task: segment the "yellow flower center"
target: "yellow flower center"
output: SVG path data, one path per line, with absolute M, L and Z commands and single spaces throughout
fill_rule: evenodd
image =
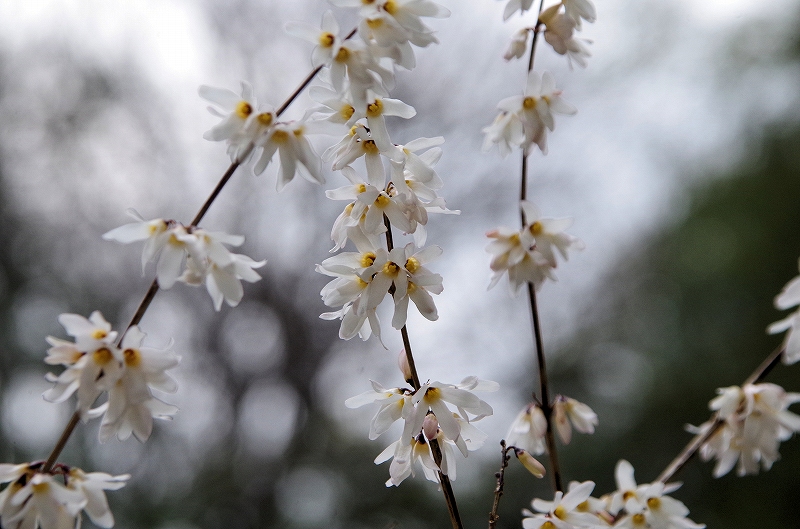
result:
M 141 362 L 141 354 L 139 350 L 135 349 L 126 349 L 123 353 L 125 364 L 129 367 L 138 367 Z
M 409 280 L 407 287 L 407 294 L 410 295 L 414 293 L 417 289 L 418 288 L 416 284 L 410 281 Z
M 284 143 L 289 139 L 289 135 L 286 131 L 282 130 L 277 130 L 271 135 L 271 140 L 277 143 Z
M 399 273 L 400 267 L 395 263 L 390 261 L 385 263 L 382 270 L 384 274 L 391 276 L 395 276 Z
M 368 26 L 372 29 L 376 29 L 382 26 L 384 23 L 383 19 L 379 18 L 375 19 L 367 19 L 366 21 Z
M 92 338 L 96 340 L 100 340 L 106 337 L 107 336 L 107 332 L 103 330 L 99 329 L 95 329 L 92 334 Z
M 347 62 L 350 56 L 350 52 L 347 48 L 343 47 L 341 47 L 337 53 L 336 57 L 335 58 L 336 61 L 342 63 Z
M 35 494 L 46 494 L 49 490 L 50 486 L 50 482 L 42 482 L 44 483 L 39 483 L 32 485 L 33 490 Z
M 557 518 L 562 519 L 562 520 L 566 518 L 567 514 L 567 512 L 564 506 L 559 505 L 553 512 L 553 513 Z
M 527 109 L 528 110 L 535 108 L 537 103 L 535 98 L 528 96 L 530 97 L 525 97 L 523 101 L 523 108 Z
M 300 138 L 304 133 L 304 127 L 301 126 L 293 130 L 293 133 L 295 137 Z
M 324 48 L 332 47 L 335 41 L 335 37 L 332 33 L 326 32 L 319 35 L 319 45 Z
M 405 268 L 409 273 L 413 274 L 417 272 L 421 266 L 417 258 L 413 257 L 408 258 L 405 264 Z
M 648 498 L 646 503 L 651 510 L 657 510 L 660 508 L 661 504 L 660 498 L 652 497 Z
M 273 117 L 272 113 L 266 112 L 264 113 L 260 113 L 257 117 L 258 122 L 263 126 L 267 126 L 271 125 L 273 121 Z
M 366 190 L 366 185 L 362 183 L 357 186 L 357 193 L 360 194 L 365 192 Z M 349 207 L 350 207 L 352 211 L 352 203 Z
M 357 277 L 357 282 L 360 288 L 366 288 L 368 285 L 368 283 L 359 277 Z
M 390 202 L 390 198 L 383 194 L 382 194 L 377 197 L 375 201 L 375 205 L 381 208 L 384 208 L 388 206 Z
M 550 520 L 546 521 L 541 525 L 541 529 L 556 529 L 556 527 Z
M 381 116 L 383 109 L 383 104 L 380 99 L 376 99 L 373 103 L 370 103 L 367 107 L 367 116 L 374 118 Z
M 95 351 L 92 356 L 95 363 L 99 365 L 105 365 L 113 359 L 113 355 L 108 348 L 102 348 Z
M 543 231 L 543 227 L 541 223 L 542 222 L 536 221 L 531 225 L 529 229 L 531 234 L 535 236 L 536 236 L 540 235 Z
M 397 5 L 395 1 L 396 0 L 387 0 L 383 7 L 386 12 L 393 15 L 397 12 Z
M 238 117 L 242 119 L 246 119 L 253 111 L 252 107 L 247 101 L 241 101 L 236 105 L 235 112 Z
M 640 513 L 639 513 L 632 515 L 632 520 L 635 525 L 642 525 L 642 526 L 646 524 L 646 520 L 644 514 Z
M 355 112 L 355 108 L 353 106 L 349 105 L 344 105 L 340 110 L 340 114 L 343 119 L 348 120 L 352 117 Z M 355 134 L 354 130 L 352 133 Z
M 625 491 L 623 494 L 623 500 L 627 501 L 628 500 L 633 497 L 635 497 L 635 492 L 633 491 Z
M 367 268 L 373 264 L 376 258 L 376 254 L 372 252 L 368 252 L 361 255 L 361 264 L 363 268 Z
M 583 502 L 576 506 L 576 510 L 580 512 L 589 512 L 590 510 L 590 506 L 588 500 L 583 501 Z
M 362 147 L 366 154 L 379 154 L 380 151 L 373 140 L 367 140 L 362 142 Z

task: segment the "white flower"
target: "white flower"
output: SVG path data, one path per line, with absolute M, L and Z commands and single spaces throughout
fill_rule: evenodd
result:
M 557 491 L 552 502 L 534 498 L 532 505 L 535 510 L 542 514 L 535 514 L 526 510 L 522 512 L 529 517 L 522 520 L 523 529 L 535 529 L 555 527 L 559 529 L 570 529 L 574 527 L 592 527 L 598 524 L 599 520 L 594 514 L 583 511 L 581 507 L 589 499 L 595 484 L 589 480 L 582 483 L 572 482 L 566 495 L 561 491 Z
M 270 162 L 277 150 L 280 158 L 280 174 L 277 181 L 277 188 L 280 192 L 294 177 L 297 172 L 313 183 L 323 184 L 325 180 L 321 173 L 321 165 L 319 157 L 314 151 L 306 135 L 311 124 L 300 122 L 289 122 L 287 123 L 277 123 L 270 128 L 268 132 L 257 139 L 255 144 L 263 149 L 253 169 L 256 174 L 262 173 Z
M 72 467 L 67 474 L 67 488 L 80 492 L 86 499 L 84 510 L 94 524 L 104 528 L 114 527 L 114 518 L 109 508 L 104 490 L 118 490 L 125 485 L 130 476 L 127 474 L 115 476 L 105 473 L 97 472 L 87 473 L 76 467 Z
M 499 113 L 492 124 L 482 129 L 486 136 L 482 147 L 483 151 L 488 151 L 492 146 L 496 144 L 501 155 L 505 157 L 512 151 L 512 147 L 520 146 L 525 140 L 522 121 L 517 113 L 504 111 Z
M 405 406 L 411 406 L 411 391 L 404 388 L 395 388 L 387 389 L 374 381 L 370 381 L 374 390 L 357 395 L 346 400 L 345 405 L 349 408 L 356 408 L 370 403 L 379 402 L 380 408 L 372 420 L 370 427 L 369 437 L 372 441 L 389 429 L 391 425 L 402 417 Z
M 427 479 L 436 482 L 439 469 L 434 460 L 428 443 L 421 431 L 418 435 L 407 441 L 402 437 L 390 445 L 374 459 L 375 464 L 380 464 L 392 458 L 389 471 L 391 477 L 386 483 L 386 487 L 397 486 L 409 476 L 414 476 L 414 463 L 419 462 Z
M 505 8 L 503 16 L 504 20 L 506 20 L 512 16 L 516 11 L 520 11 L 523 13 L 531 8 L 533 0 L 509 0 L 509 1 Z
M 40 472 L 43 462 L 16 465 L 0 464 L 0 483 L 9 483 L 0 494 L 0 522 L 5 529 L 73 529 L 81 525 L 80 512 L 83 508 L 92 521 L 100 527 L 109 528 L 114 525 L 113 515 L 110 513 L 104 490 L 115 490 L 123 487 L 129 475 L 112 476 L 102 473 L 85 473 L 81 469 L 58 464 L 47 474 Z M 59 475 L 63 477 L 66 486 L 54 478 Z
M 794 312 L 784 319 L 769 325 L 768 332 L 772 334 L 788 331 L 784 343 L 784 351 L 782 359 L 785 364 L 790 365 L 800 361 L 800 332 L 795 332 L 796 328 L 800 328 L 800 310 Z M 800 276 L 797 276 L 784 286 L 783 290 L 775 299 L 775 307 L 780 310 L 784 310 L 790 308 L 800 305 Z
M 445 436 L 456 444 L 463 455 L 467 455 L 468 448 L 458 420 L 445 404 L 449 403 L 456 406 L 462 419 L 469 422 L 478 420 L 493 413 L 491 406 L 470 392 L 474 390 L 494 391 L 499 387 L 495 382 L 479 380 L 475 377 L 467 377 L 458 385 L 444 384 L 440 382 L 430 382 L 423 385 L 415 392 L 412 401 L 414 408 L 404 408 L 403 418 L 405 419 L 404 438 L 411 437 L 420 431 L 429 409 L 435 414 L 439 421 L 439 425 Z
M 571 425 L 574 425 L 575 429 L 582 433 L 590 434 L 594 432 L 595 427 L 598 423 L 598 417 L 589 406 L 571 398 L 558 395 L 553 406 L 553 417 L 555 428 L 564 443 L 569 444 L 571 437 Z
M 547 421 L 541 408 L 536 403 L 529 403 L 517 416 L 512 423 L 508 432 L 505 438 L 508 446 L 516 447 L 536 455 L 544 454 L 546 450 L 545 437 L 547 429 Z
M 587 63 L 586 59 L 592 55 L 581 40 L 575 39 L 573 34 L 576 27 L 575 21 L 561 13 L 556 13 L 546 21 L 546 29 L 544 33 L 545 40 L 551 45 L 556 53 L 567 56 L 570 63 L 574 60 L 580 67 L 586 67 Z
M 555 125 L 553 114 L 557 113 L 571 115 L 577 112 L 575 108 L 561 98 L 561 90 L 556 90 L 554 77 L 548 71 L 541 74 L 533 70 L 529 73 L 524 94 L 520 96 L 512 96 L 502 100 L 498 104 L 498 109 L 508 112 L 516 113 L 522 122 L 525 139 L 523 146 L 527 153 L 534 143 L 538 145 L 541 151 L 546 154 L 547 150 L 546 137 L 547 130 L 554 130 Z
M 330 76 L 333 87 L 340 95 L 348 93 L 357 111 L 364 111 L 368 102 L 368 91 L 386 96 L 388 88 L 393 87 L 394 80 L 392 71 L 380 65 L 367 46 L 363 43 L 350 40 L 342 42 L 330 67 Z M 345 78 L 350 82 L 345 84 Z
M 581 29 L 581 18 L 591 23 L 595 22 L 596 18 L 596 10 L 594 5 L 591 0 L 562 0 L 565 10 L 565 14 L 569 19 L 573 21 L 577 29 Z
M 796 432 L 800 431 L 800 416 L 786 410 L 790 405 L 800 401 L 800 393 L 786 393 L 781 387 L 774 384 L 762 383 L 760 384 L 748 384 L 741 388 L 737 386 L 718 389 L 719 396 L 711 401 L 709 405 L 710 409 L 717 411 L 719 418 L 725 422 L 700 449 L 700 455 L 706 461 L 712 458 L 718 459 L 713 476 L 718 477 L 726 474 L 738 463 L 738 475 L 758 474 L 759 467 L 768 470 L 779 457 L 778 449 L 780 442 L 788 439 Z M 687 427 L 694 433 L 704 433 L 715 424 L 710 421 L 698 427 Z
M 396 99 L 376 97 L 366 105 L 366 117 L 370 131 L 370 135 L 381 152 L 388 152 L 392 150 L 394 146 L 391 141 L 385 122 L 385 116 L 394 116 L 409 119 L 417 113 L 414 108 Z
M 110 388 L 106 412 L 102 420 L 99 432 L 99 439 L 104 442 L 114 436 L 121 440 L 125 440 L 133 433 L 136 438 L 143 442 L 147 440 L 152 432 L 153 418 L 168 419 L 178 411 L 177 407 L 167 404 L 153 396 L 151 389 L 173 393 L 177 390 L 177 382 L 164 372 L 178 365 L 180 358 L 171 350 L 162 350 L 140 347 L 146 335 L 133 325 L 126 333 L 121 344 L 125 370 L 118 381 Z
M 530 28 L 522 28 L 513 34 L 504 53 L 503 57 L 507 62 L 513 58 L 520 58 L 527 52 L 527 44 Z
M 199 95 L 216 106 L 207 109 L 216 116 L 222 118 L 222 121 L 204 134 L 205 139 L 213 141 L 228 141 L 228 151 L 233 161 L 244 162 L 252 151 L 253 142 L 258 134 L 271 124 L 274 117 L 271 107 L 256 111 L 258 106 L 254 97 L 252 86 L 248 83 L 241 81 L 242 91 L 241 97 L 231 90 L 203 85 L 199 89 Z
M 328 11 L 324 13 L 320 30 L 308 24 L 292 22 L 286 24 L 285 30 L 290 34 L 308 41 L 317 45 L 312 52 L 312 63 L 314 67 L 329 64 L 337 54 L 341 45 L 341 40 L 338 35 L 339 31 L 339 26 L 332 12 Z

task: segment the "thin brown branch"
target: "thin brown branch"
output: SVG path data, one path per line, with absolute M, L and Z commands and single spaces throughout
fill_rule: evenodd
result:
M 454 529 L 463 529 L 463 525 L 461 521 L 455 496 L 448 476 L 439 471 L 438 475 L 446 503 L 451 522 Z M 420 389 L 421 385 L 415 364 L 406 326 L 405 325 L 400 329 L 407 361 L 410 369 L 413 389 L 416 391 Z M 435 463 L 441 468 L 442 458 L 442 454 L 441 449 L 436 439 L 431 439 L 429 443 Z M 394 248 L 392 231 L 392 227 L 388 217 L 384 214 L 384 223 L 387 229 L 385 235 L 387 245 L 387 249 L 390 253 Z
M 508 453 L 510 449 L 506 447 L 505 441 L 504 439 L 500 441 L 501 449 L 501 466 L 499 471 L 495 474 L 496 480 L 496 485 L 494 493 L 494 501 L 489 516 L 489 521 L 488 525 L 489 529 L 495 529 L 499 518 L 498 512 L 500 500 L 504 493 L 504 474 L 510 459 Z
M 673 460 L 658 477 L 656 480 L 664 483 L 673 478 L 688 462 L 697 452 L 702 446 L 706 442 L 717 432 L 724 422 L 715 412 L 710 419 L 711 424 L 709 428 L 695 436 Z M 780 361 L 781 356 L 786 348 L 782 346 L 773 351 L 756 369 L 744 382 L 743 385 L 754 384 L 762 381 Z
M 41 470 L 42 473 L 49 473 L 55 464 L 57 459 L 65 446 L 71 435 L 75 429 L 80 419 L 80 414 L 76 410 L 73 414 L 48 458 Z

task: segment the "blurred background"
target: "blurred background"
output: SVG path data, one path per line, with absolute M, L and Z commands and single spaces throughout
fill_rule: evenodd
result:
M 595 436 L 576 435 L 560 454 L 566 479 L 597 481 L 596 495 L 614 490 L 613 467 L 621 457 L 633 462 L 639 482 L 652 481 L 690 438 L 683 425 L 704 422 L 716 388 L 740 383 L 781 340 L 763 331 L 782 316 L 771 300 L 797 272 L 800 238 L 800 6 L 792 0 L 597 0 L 598 22 L 585 25 L 582 37 L 593 40 L 589 69 L 570 69 L 564 58 L 541 46 L 536 68 L 551 70 L 578 115 L 558 118 L 548 156 L 532 155 L 530 196 L 549 217 L 573 216 L 572 232 L 586 243 L 542 290 L 540 301 L 553 390 L 587 402 L 601 417 Z M 329 4 L 320 1 L 218 0 L 1 0 L 0 16 L 0 461 L 21 462 L 47 457 L 72 408 L 43 402 L 46 336 L 66 337 L 57 322 L 59 313 L 101 311 L 117 328 L 127 322 L 153 277 L 152 267 L 141 277 L 140 246 L 102 242 L 99 235 L 128 221 L 125 210 L 188 222 L 228 165 L 223 145 L 205 142 L 201 135 L 216 122 L 196 93 L 200 83 L 237 89 L 241 79 L 252 82 L 260 101 L 278 105 L 310 69 L 310 46 L 283 33 L 288 20 L 317 24 Z M 202 223 L 206 228 L 246 235 L 242 253 L 268 261 L 262 282 L 246 286 L 242 305 L 215 313 L 206 292 L 181 285 L 159 295 L 141 324 L 151 346 L 162 347 L 172 338 L 184 361 L 174 371 L 180 393 L 161 397 L 182 408 L 172 423 L 158 423 L 151 441 L 97 443 L 97 422 L 79 428 L 60 460 L 89 470 L 133 474 L 126 489 L 108 494 L 119 528 L 330 528 L 447 527 L 441 494 L 420 476 L 387 490 L 388 466 L 371 463 L 400 431 L 367 441 L 372 408 L 347 410 L 343 400 L 369 389 L 369 378 L 389 387 L 403 384 L 395 363 L 401 339 L 385 325 L 387 352 L 376 341 L 339 341 L 337 322 L 322 321 L 319 291 L 328 280 L 312 269 L 330 254 L 329 228 L 343 205 L 326 200 L 324 189 L 297 178 L 278 196 L 273 167 L 259 177 L 240 169 Z M 444 256 L 430 267 L 444 276 L 445 292 L 436 298 L 440 321 L 410 317 L 409 330 L 421 378 L 455 383 L 470 374 L 501 382 L 501 391 L 486 396 L 496 415 L 476 424 L 490 435 L 485 447 L 459 463 L 455 488 L 467 527 L 485 527 L 499 461 L 499 440 L 536 386 L 529 314 L 524 297 L 509 297 L 505 282 L 489 292 L 485 232 L 500 225 L 515 226 L 519 157 L 481 152 L 481 128 L 493 121 L 496 102 L 523 89 L 526 65 L 501 60 L 508 36 L 535 21 L 532 14 L 502 23 L 503 2 L 439 0 L 453 12 L 448 20 L 433 20 L 441 44 L 418 51 L 415 71 L 398 71 L 395 96 L 416 107 L 417 117 L 388 123 L 394 142 L 441 135 L 447 138 L 438 171 L 446 183 L 441 193 L 461 215 L 431 218 L 428 243 L 443 246 Z M 796 502 L 800 446 L 794 438 L 781 446 L 783 460 L 761 476 L 711 478 L 713 464 L 694 461 L 676 477 L 685 484 L 675 495 L 690 507 L 691 518 L 712 528 L 800 527 Z M 520 527 L 520 511 L 535 497 L 551 497 L 548 480 L 536 480 L 511 462 L 499 526 Z M 800 391 L 799 369 L 780 366 L 768 379 Z M 299 118 L 312 102 L 303 96 L 290 110 L 288 117 Z M 326 189 L 345 185 L 343 176 L 329 173 Z M 339 10 L 342 28 L 351 28 L 354 14 Z M 315 139 L 318 153 L 337 139 Z

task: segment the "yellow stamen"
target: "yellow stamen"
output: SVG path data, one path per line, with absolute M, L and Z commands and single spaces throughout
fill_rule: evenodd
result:
M 368 252 L 361 255 L 361 264 L 363 268 L 367 268 L 371 266 L 374 262 L 376 258 L 376 254 L 372 252 Z
M 564 506 L 559 505 L 553 512 L 554 515 L 558 518 L 563 520 L 567 516 L 567 512 Z
M 258 122 L 262 125 L 264 126 L 268 126 L 272 124 L 273 118 L 273 117 L 272 113 L 266 112 L 264 113 L 260 113 L 257 117 Z
M 141 354 L 139 350 L 135 349 L 126 349 L 123 353 L 125 364 L 129 367 L 138 367 L 141 362 Z
M 383 108 L 383 104 L 380 99 L 376 99 L 373 103 L 370 103 L 367 107 L 367 116 L 374 118 L 378 117 L 382 115 Z
M 235 112 L 238 117 L 242 119 L 246 119 L 253 111 L 252 107 L 247 101 L 241 101 L 236 105 Z
M 367 140 L 362 142 L 362 147 L 366 154 L 379 154 L 380 152 L 379 148 L 375 144 L 374 140 Z
M 319 45 L 324 48 L 332 47 L 335 42 L 335 37 L 332 33 L 324 32 L 319 37 Z
M 284 143 L 289 139 L 289 135 L 286 131 L 282 130 L 277 130 L 271 135 L 271 140 L 277 143 Z
M 576 506 L 576 510 L 580 512 L 589 512 L 590 510 L 590 506 L 588 500 L 586 500 Z
M 660 508 L 661 504 L 660 498 L 652 497 L 648 498 L 646 503 L 651 510 L 657 510 Z
M 350 52 L 347 48 L 343 47 L 341 47 L 337 53 L 336 57 L 335 58 L 336 61 L 342 63 L 347 62 L 350 56 Z
M 349 105 L 344 105 L 340 110 L 340 114 L 343 119 L 348 120 L 352 117 L 355 112 L 355 108 L 353 106 Z M 354 130 L 352 134 L 355 134 Z
M 556 529 L 556 527 L 550 520 L 546 521 L 541 525 L 541 529 Z
M 528 110 L 535 108 L 537 103 L 535 98 L 528 96 L 530 97 L 525 97 L 523 101 L 523 108 L 527 109 Z
M 44 483 L 39 483 L 32 485 L 32 486 L 34 493 L 39 494 L 46 494 L 49 490 L 50 486 L 50 482 L 42 482 Z
M 368 26 L 372 29 L 376 29 L 382 26 L 384 23 L 383 19 L 379 18 L 377 19 L 367 19 L 366 21 Z
M 421 265 L 417 258 L 413 257 L 408 258 L 405 264 L 405 267 L 408 272 L 412 274 L 416 273 L 419 269 Z
M 95 363 L 99 365 L 104 365 L 113 360 L 113 355 L 108 348 L 102 348 L 95 351 L 92 356 Z
M 640 513 L 639 513 L 632 515 L 632 520 L 635 525 L 644 525 L 646 524 L 646 520 L 644 514 Z
M 387 0 L 383 7 L 386 12 L 392 15 L 394 15 L 397 11 L 397 5 L 395 1 L 393 0 Z
M 541 234 L 543 230 L 543 227 L 540 221 L 535 221 L 530 227 L 529 229 L 531 234 L 535 236 L 537 236 Z
M 106 337 L 107 336 L 107 332 L 103 330 L 99 329 L 95 329 L 92 334 L 92 338 L 96 340 L 100 340 Z
M 357 188 L 357 193 L 359 193 L 360 194 L 365 192 L 367 188 L 366 189 L 366 185 L 362 183 L 363 184 L 359 184 Z M 350 206 L 350 207 L 352 211 L 352 203 Z
M 381 208 L 384 208 L 388 206 L 390 202 L 390 198 L 382 194 L 377 197 L 375 201 L 375 205 Z
M 400 267 L 396 263 L 389 261 L 383 265 L 382 271 L 387 275 L 391 276 L 395 276 L 399 273 Z
M 304 127 L 301 126 L 293 130 L 293 133 L 295 137 L 300 138 L 304 133 Z

